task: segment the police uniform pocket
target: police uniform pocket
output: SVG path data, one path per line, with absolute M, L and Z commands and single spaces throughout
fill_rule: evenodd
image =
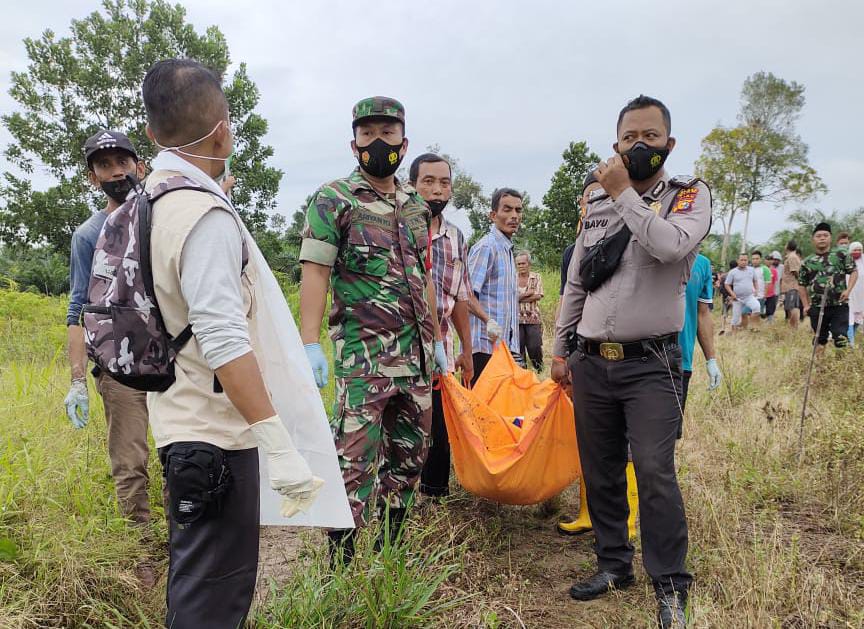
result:
M 172 520 L 177 524 L 183 527 L 190 525 L 208 514 L 216 515 L 221 511 L 222 499 L 230 484 L 230 471 L 227 466 L 223 451 L 215 446 L 201 442 L 184 442 L 172 444 L 167 454 L 165 475 L 169 498 L 169 509 Z

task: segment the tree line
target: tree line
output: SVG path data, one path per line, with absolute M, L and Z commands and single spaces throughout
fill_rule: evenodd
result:
M 54 294 L 68 290 L 68 256 L 72 233 L 103 201 L 88 185 L 81 148 L 86 138 L 102 127 L 125 131 L 147 161 L 155 154 L 145 135 L 146 120 L 139 86 L 149 66 L 166 57 L 196 58 L 222 76 L 231 111 L 236 150 L 231 169 L 238 181 L 232 192 L 233 201 L 273 269 L 295 279 L 304 206 L 288 217 L 277 211 L 276 200 L 282 172 L 270 164 L 274 149 L 265 142 L 269 123 L 255 111 L 261 95 L 242 62 L 231 75 L 225 74 L 231 62 L 227 41 L 219 29 L 211 25 L 201 34 L 187 21 L 184 7 L 159 0 L 104 0 L 101 9 L 71 23 L 69 36 L 59 37 L 50 30 L 23 41 L 29 62 L 25 71 L 12 72 L 9 91 L 18 108 L 0 119 L 13 139 L 2 153 L 12 167 L 0 179 L 0 282 Z M 796 123 L 805 104 L 804 86 L 761 71 L 745 79 L 736 126 L 719 125 L 705 137 L 695 171 L 712 187 L 715 219 L 722 225 L 722 235 L 711 234 L 702 247 L 716 265 L 723 265 L 733 251 L 748 249 L 749 216 L 755 206 L 780 206 L 812 200 L 827 189 L 808 160 L 808 146 L 796 132 Z M 600 157 L 583 141 L 573 140 L 563 148 L 562 161 L 539 204 L 526 195 L 524 221 L 515 245 L 529 249 L 541 265 L 558 266 L 563 249 L 575 239 L 583 179 Z M 448 157 L 453 167 L 453 204 L 467 211 L 475 239 L 488 228 L 489 195 L 453 155 Z M 794 235 L 803 244 L 810 242 L 804 226 L 812 223 L 817 214 L 799 211 L 791 216 L 794 227 L 776 233 L 769 246 L 779 249 Z M 861 237 L 864 208 L 845 215 L 830 215 L 834 222 Z M 31 181 L 39 173 L 53 182 L 45 190 L 35 190 Z M 743 232 L 737 235 L 734 228 L 743 216 Z

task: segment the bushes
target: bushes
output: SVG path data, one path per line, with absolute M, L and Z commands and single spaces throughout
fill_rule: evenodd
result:
M 68 259 L 61 255 L 46 249 L 27 249 L 4 247 L 0 252 L 0 281 L 9 288 L 15 288 L 22 291 L 41 293 L 49 295 L 59 295 L 69 291 L 69 272 Z

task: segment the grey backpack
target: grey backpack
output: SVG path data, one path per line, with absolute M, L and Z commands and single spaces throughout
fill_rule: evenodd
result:
M 87 303 L 83 308 L 82 318 L 88 355 L 99 369 L 122 384 L 141 391 L 165 391 L 175 382 L 174 362 L 178 353 L 192 336 L 192 327 L 188 324 L 175 338 L 167 332 L 157 301 L 153 283 L 150 240 L 153 204 L 164 195 L 177 190 L 194 190 L 211 193 L 196 182 L 183 176 L 174 176 L 159 184 L 149 193 L 142 190 L 109 215 L 100 234 L 94 253 Z M 243 256 L 244 266 L 248 258 L 244 241 Z

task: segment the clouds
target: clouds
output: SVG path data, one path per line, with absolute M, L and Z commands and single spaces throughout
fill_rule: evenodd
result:
M 274 163 L 285 172 L 279 196 L 279 210 L 289 217 L 320 183 L 346 174 L 354 165 L 349 148 L 351 107 L 356 100 L 372 94 L 392 95 L 406 104 L 409 160 L 435 142 L 451 154 L 488 190 L 503 184 L 525 189 L 539 202 L 570 140 L 584 140 L 602 156 L 610 154 L 617 112 L 627 99 L 644 92 L 664 100 L 671 110 L 678 146 L 667 162 L 672 173 L 691 173 L 702 139 L 718 121 L 734 125 L 740 87 L 746 75 L 764 69 L 806 85 L 808 101 L 798 129 L 811 147 L 811 160 L 832 191 L 818 204 L 827 209 L 848 209 L 862 204 L 848 177 L 861 153 L 848 136 L 864 93 L 864 84 L 852 69 L 864 50 L 854 26 L 864 20 L 864 8 L 853 0 L 833 3 L 830 14 L 816 3 L 733 0 L 725 2 L 593 3 L 490 1 L 463 3 L 449 0 L 432 3 L 276 2 L 185 2 L 189 20 L 200 31 L 213 23 L 226 34 L 234 62 L 245 61 L 262 94 L 260 109 L 271 125 L 267 140 L 275 149 Z M 7 86 L 9 69 L 24 70 L 27 60 L 20 40 L 49 26 L 63 34 L 70 20 L 96 8 L 95 3 L 34 1 L 9 7 L 0 30 L 0 78 Z M 756 239 L 766 239 L 777 227 L 777 213 L 760 210 L 751 218 Z M 4 91 L 0 103 L 5 112 L 13 103 Z

